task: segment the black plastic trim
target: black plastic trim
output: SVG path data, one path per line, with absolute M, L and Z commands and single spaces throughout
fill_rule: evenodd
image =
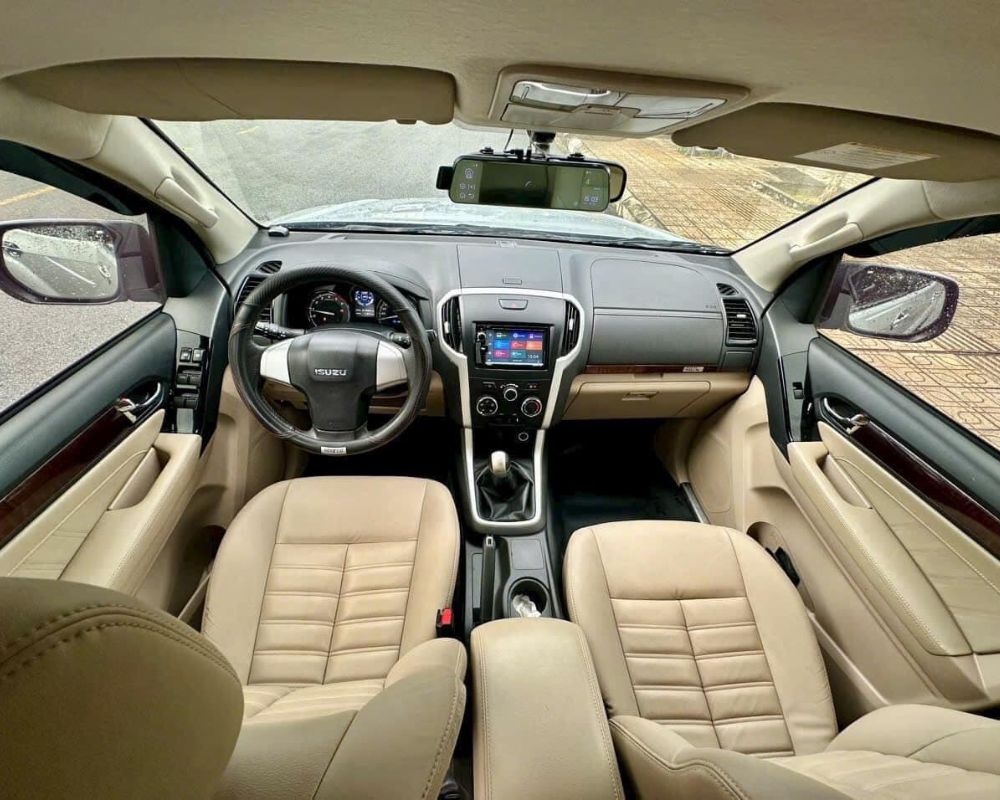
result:
M 50 382 L 42 393 L 34 393 L 31 400 L 0 426 L 0 496 L 8 492 L 115 402 L 122 393 L 148 380 L 157 380 L 169 387 L 172 383 L 176 337 L 174 322 L 167 314 L 156 312 L 105 348 L 90 356 L 70 374 L 60 376 L 54 385 Z

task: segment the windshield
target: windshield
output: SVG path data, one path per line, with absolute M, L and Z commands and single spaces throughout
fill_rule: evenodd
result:
M 579 241 L 605 241 L 677 250 L 696 245 L 733 251 L 866 180 L 867 176 L 734 156 L 723 151 L 676 147 L 667 137 L 630 139 L 558 135 L 551 152 L 565 154 L 574 152 L 621 163 L 629 173 L 626 194 L 603 213 L 452 204 L 445 193 L 435 188 L 438 167 L 487 146 L 499 152 L 506 146 L 524 148 L 528 142 L 526 133 L 442 125 L 322 121 L 224 120 L 207 122 L 158 122 L 158 127 L 253 219 L 264 225 L 349 229 L 355 227 L 512 235 Z

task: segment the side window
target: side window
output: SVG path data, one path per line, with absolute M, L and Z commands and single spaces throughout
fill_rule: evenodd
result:
M 123 281 L 117 266 L 124 252 L 148 245 L 148 222 L 144 216 L 126 217 L 48 185 L 0 170 L 0 251 L 3 276 L 0 283 L 0 414 L 161 306 L 161 289 L 139 292 Z M 86 222 L 90 220 L 108 224 L 107 229 Z M 150 283 L 159 286 L 159 274 Z M 38 226 L 41 219 L 52 223 Z
M 881 338 L 859 334 L 857 324 L 819 331 L 824 335 L 993 446 L 1000 449 L 1000 234 L 988 234 L 935 242 L 859 260 L 846 257 L 840 271 L 853 269 L 862 283 L 878 273 L 877 267 L 904 268 L 898 276 L 890 272 L 888 281 L 900 288 L 896 296 L 913 298 L 923 291 L 928 302 L 895 304 L 887 294 L 885 324 L 905 334 L 907 325 L 918 327 L 921 307 L 929 319 L 952 300 L 945 299 L 946 291 L 918 276 L 920 272 L 933 273 L 957 284 L 957 295 L 949 325 L 947 316 L 936 329 L 928 329 L 927 335 L 909 339 Z M 875 312 L 869 312 L 864 324 L 875 324 Z

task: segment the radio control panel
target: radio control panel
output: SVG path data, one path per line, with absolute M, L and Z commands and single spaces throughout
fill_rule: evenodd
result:
M 504 425 L 526 427 L 536 427 L 540 426 L 549 389 L 550 381 L 546 379 L 533 380 L 500 378 L 494 379 L 473 378 L 470 383 L 474 420 L 475 425 Z

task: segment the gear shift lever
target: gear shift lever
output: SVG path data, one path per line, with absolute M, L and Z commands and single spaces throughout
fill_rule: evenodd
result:
M 490 458 L 490 469 L 493 476 L 498 479 L 503 479 L 509 476 L 510 464 L 510 460 L 509 455 L 504 451 L 498 450 L 492 452 Z
M 493 521 L 519 521 L 529 519 L 532 513 L 533 501 L 533 479 L 530 471 L 516 461 L 512 461 L 508 453 L 502 450 L 496 450 L 491 453 L 489 463 L 479 471 L 476 477 L 477 504 L 480 511 L 486 519 Z

